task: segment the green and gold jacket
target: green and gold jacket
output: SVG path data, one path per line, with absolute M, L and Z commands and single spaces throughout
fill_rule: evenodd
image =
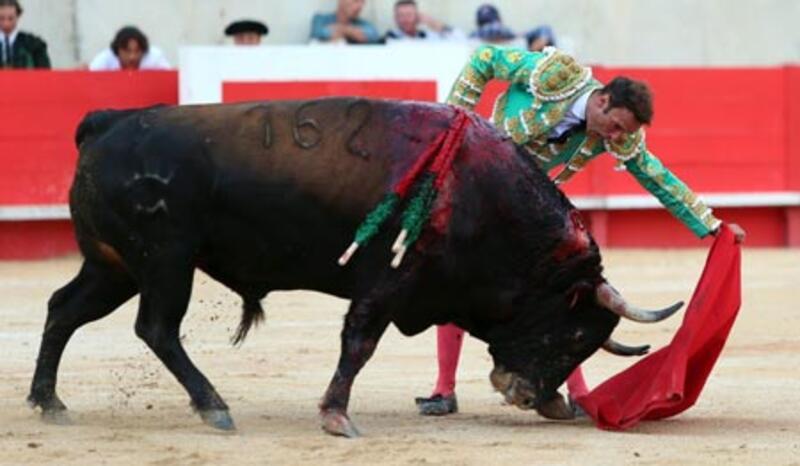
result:
M 551 47 L 540 53 L 488 45 L 477 49 L 455 83 L 446 102 L 472 110 L 476 105 L 487 83 L 493 79 L 510 81 L 509 89 L 497 98 L 492 115 L 492 122 L 507 133 L 515 143 L 524 147 L 535 159 L 540 167 L 548 172 L 558 165 L 564 166 L 554 179 L 557 184 L 565 182 L 598 155 L 607 152 L 616 158 L 620 168 L 627 170 L 675 216 L 698 236 L 703 237 L 717 229 L 721 222 L 712 213 L 711 209 L 646 148 L 644 128 L 627 135 L 623 142 L 611 142 L 589 134 L 584 130 L 577 131 L 561 143 L 548 143 L 548 137 L 552 129 L 561 121 L 576 99 L 586 92 L 602 87 L 601 83 L 592 78 L 591 69 L 581 66 L 570 56 Z

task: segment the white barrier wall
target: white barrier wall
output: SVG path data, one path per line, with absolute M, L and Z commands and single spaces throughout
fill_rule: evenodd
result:
M 525 31 L 541 23 L 550 23 L 573 52 L 583 61 L 613 65 L 760 65 L 800 61 L 800 28 L 795 24 L 800 16 L 800 0 L 494 0 L 506 22 L 517 31 Z M 54 64 L 61 68 L 87 62 L 108 43 L 116 30 L 126 24 L 138 24 L 150 37 L 152 42 L 162 47 L 171 61 L 177 63 L 179 47 L 185 45 L 218 45 L 226 42 L 221 30 L 231 20 L 243 17 L 254 17 L 266 21 L 272 30 L 266 44 L 299 44 L 307 41 L 313 12 L 334 10 L 335 0 L 71 0 L 20 0 L 27 11 L 22 26 L 41 35 L 49 42 Z M 474 11 L 484 0 L 418 0 L 425 11 L 468 32 L 474 27 Z M 392 25 L 392 0 L 368 0 L 363 16 L 384 31 Z
M 443 101 L 470 54 L 471 47 L 457 44 L 405 45 L 398 44 L 389 46 L 368 46 L 352 47 L 332 45 L 296 46 L 267 46 L 256 48 L 205 46 L 183 47 L 180 51 L 180 100 L 181 104 L 214 103 L 222 101 L 222 83 L 228 81 L 329 81 L 412 80 L 433 81 L 437 83 L 437 101 Z

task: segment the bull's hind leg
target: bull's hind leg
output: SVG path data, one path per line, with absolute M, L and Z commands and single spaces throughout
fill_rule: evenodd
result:
M 48 312 L 28 402 L 33 407 L 42 407 L 42 417 L 47 421 L 58 423 L 67 423 L 66 407 L 56 395 L 56 384 L 58 368 L 63 351 L 72 334 L 82 325 L 101 318 L 107 315 L 136 294 L 137 290 L 134 280 L 120 269 L 100 263 L 94 263 L 87 260 L 76 277 L 68 284 L 54 293 L 48 303 Z
M 187 355 L 180 341 L 179 330 L 181 322 L 186 312 L 191 293 L 194 268 L 187 255 L 163 252 L 149 265 L 142 281 L 140 307 L 135 327 L 136 334 L 143 340 L 183 386 L 190 396 L 192 404 L 207 424 L 222 430 L 233 430 L 235 426 L 228 412 L 228 407 L 205 376 L 200 372 Z
M 341 351 L 337 369 L 320 404 L 320 412 L 322 419 L 322 428 L 330 434 L 351 437 L 356 437 L 360 435 L 354 424 L 350 421 L 347 412 L 352 385 L 355 377 L 374 352 L 378 342 L 388 325 L 390 320 L 386 312 L 382 312 L 381 306 L 377 306 L 370 300 L 353 301 L 345 318 L 344 327 L 341 334 Z

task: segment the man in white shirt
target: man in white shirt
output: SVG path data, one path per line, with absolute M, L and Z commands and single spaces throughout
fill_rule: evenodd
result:
M 137 27 L 127 26 L 118 31 L 109 48 L 99 53 L 89 64 L 89 70 L 96 71 L 137 70 L 154 70 L 171 68 L 162 51 L 156 47 L 150 46 L 147 38 Z
M 385 41 L 404 40 L 423 40 L 427 41 L 446 40 L 453 40 L 466 39 L 465 35 L 459 31 L 419 11 L 418 5 L 415 0 L 397 0 L 394 6 L 394 15 L 395 23 L 397 27 L 388 31 L 385 36 Z

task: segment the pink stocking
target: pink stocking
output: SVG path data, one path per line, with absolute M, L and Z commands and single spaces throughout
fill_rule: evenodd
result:
M 446 325 L 437 327 L 437 346 L 438 368 L 438 377 L 436 386 L 432 395 L 441 395 L 448 396 L 454 393 L 456 382 L 456 375 L 464 334 L 464 330 L 453 324 Z

